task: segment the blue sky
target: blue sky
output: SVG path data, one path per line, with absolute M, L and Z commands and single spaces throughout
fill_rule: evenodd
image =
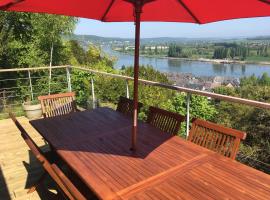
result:
M 264 35 L 270 35 L 270 17 L 262 17 L 264 18 L 241 19 L 218 22 L 202 25 L 183 23 L 171 23 L 149 22 L 142 23 L 141 30 L 141 36 L 145 38 L 154 37 L 188 37 L 192 38 L 201 37 L 244 37 Z M 82 34 L 95 35 L 107 37 L 115 37 L 134 38 L 134 23 L 105 23 L 93 20 L 85 19 L 81 18 L 75 30 L 75 34 Z

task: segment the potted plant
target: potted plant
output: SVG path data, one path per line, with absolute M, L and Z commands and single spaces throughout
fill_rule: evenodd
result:
M 25 101 L 23 104 L 23 110 L 25 111 L 26 115 L 27 118 L 30 119 L 36 119 L 41 117 L 42 116 L 42 112 L 41 105 L 38 100 L 35 100 L 31 101 Z

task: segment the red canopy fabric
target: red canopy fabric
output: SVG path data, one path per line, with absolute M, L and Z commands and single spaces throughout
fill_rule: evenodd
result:
M 175 22 L 185 22 L 202 24 L 217 21 L 238 18 L 257 17 L 270 16 L 270 0 L 154 0 L 145 4 L 143 8 L 142 7 L 141 21 L 152 21 Z M 117 22 L 134 21 L 134 9 L 131 3 L 130 3 L 125 0 L 0 0 L 0 9 L 4 10 L 46 13 L 74 16 L 99 20 L 109 22 Z

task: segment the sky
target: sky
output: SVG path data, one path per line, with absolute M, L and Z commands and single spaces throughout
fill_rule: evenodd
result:
M 177 37 L 200 38 L 216 37 L 219 38 L 244 37 L 270 35 L 270 17 L 260 17 L 262 18 L 241 19 L 231 20 L 201 25 L 196 24 L 182 23 L 171 23 L 149 22 L 143 22 L 141 26 L 141 38 L 164 37 Z M 109 37 L 134 38 L 134 23 L 106 23 L 93 20 L 85 19 L 81 18 L 75 30 L 76 34 L 96 35 L 98 36 Z

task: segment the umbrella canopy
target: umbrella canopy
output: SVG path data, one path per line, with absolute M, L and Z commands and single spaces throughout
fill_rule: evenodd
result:
M 8 11 L 31 12 L 56 14 L 80 17 L 94 19 L 106 22 L 126 22 L 130 21 L 135 22 L 136 27 L 135 36 L 134 76 L 134 110 L 132 136 L 132 149 L 136 150 L 137 120 L 138 96 L 138 81 L 139 59 L 140 33 L 140 21 L 183 22 L 202 24 L 217 21 L 240 18 L 270 16 L 270 0 L 56 0 L 0 0 L 0 9 Z
M 200 23 L 200 24 L 229 19 L 251 17 L 270 16 L 270 0 L 56 0 L 0 0 L 0 8 L 12 11 L 36 12 L 57 14 L 81 17 L 94 19 L 109 22 L 115 22 L 134 21 L 134 6 L 129 2 L 140 2 L 145 3 L 141 17 L 141 21 L 158 21 L 183 22 Z

